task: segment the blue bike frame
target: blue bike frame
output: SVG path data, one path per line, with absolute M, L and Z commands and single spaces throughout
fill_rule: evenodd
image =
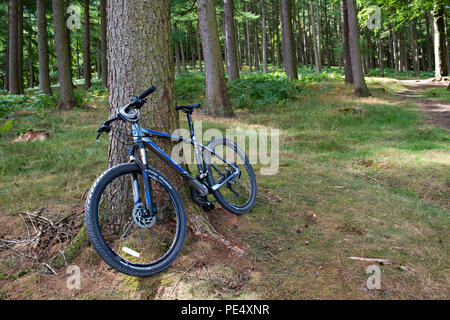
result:
M 239 168 L 221 157 L 213 150 L 197 142 L 191 121 L 189 121 L 191 132 L 191 140 L 185 138 L 143 128 L 136 122 L 132 124 L 132 131 L 135 149 L 139 149 L 143 166 L 144 166 L 143 174 L 147 208 L 152 212 L 151 187 L 148 177 L 148 172 L 149 168 L 145 151 L 146 146 L 164 162 L 181 175 L 181 177 L 203 197 L 217 190 L 230 180 L 240 173 Z M 199 172 L 200 179 L 205 178 L 208 173 L 206 172 L 202 162 L 202 158 L 200 152 L 206 150 L 213 154 L 225 163 L 232 167 L 235 171 L 231 175 L 211 186 L 200 181 L 195 178 L 161 149 L 150 139 L 154 137 L 168 139 L 172 141 L 181 142 L 193 145 L 195 157 Z M 137 205 L 140 201 L 137 182 L 137 178 L 133 177 L 133 188 L 134 200 Z M 136 160 L 133 154 L 131 160 Z

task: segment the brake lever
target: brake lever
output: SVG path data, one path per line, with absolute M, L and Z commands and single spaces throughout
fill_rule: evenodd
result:
M 97 129 L 98 134 L 96 138 L 96 140 L 98 140 L 103 132 L 109 133 L 111 129 L 110 125 L 103 124 L 98 130 Z

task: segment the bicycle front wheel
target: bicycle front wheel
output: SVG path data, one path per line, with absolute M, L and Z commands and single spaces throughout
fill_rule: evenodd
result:
M 144 277 L 153 275 L 166 269 L 172 264 L 182 249 L 186 234 L 186 220 L 184 207 L 180 196 L 177 191 L 163 175 L 153 169 L 149 169 L 149 177 L 151 188 L 153 207 L 153 212 L 157 214 L 154 219 L 149 219 L 148 211 L 145 207 L 145 194 L 142 171 L 137 164 L 129 163 L 112 167 L 99 177 L 91 189 L 86 203 L 85 216 L 86 228 L 93 247 L 104 261 L 113 268 L 122 273 L 133 276 Z M 135 203 L 136 192 L 141 202 Z

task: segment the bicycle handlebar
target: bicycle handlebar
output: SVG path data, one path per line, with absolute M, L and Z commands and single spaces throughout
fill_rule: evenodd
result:
M 138 99 L 141 100 L 145 99 L 146 97 L 155 91 L 156 91 L 156 88 L 153 86 L 150 87 L 138 96 Z
M 133 109 L 139 109 L 145 104 L 146 100 L 145 98 L 155 91 L 157 89 L 153 86 L 151 86 L 138 96 L 133 98 L 131 103 L 124 107 L 120 108 L 119 114 L 115 117 L 106 121 L 97 131 L 98 133 L 97 140 L 103 132 L 109 133 L 111 129 L 111 123 L 118 120 L 128 121 L 132 120 L 137 116 L 133 114 L 127 115 Z

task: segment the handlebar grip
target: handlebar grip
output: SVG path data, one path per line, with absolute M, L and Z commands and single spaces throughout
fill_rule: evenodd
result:
M 142 100 L 155 91 L 156 91 L 156 88 L 153 86 L 152 86 L 146 90 L 138 96 L 138 99 Z

